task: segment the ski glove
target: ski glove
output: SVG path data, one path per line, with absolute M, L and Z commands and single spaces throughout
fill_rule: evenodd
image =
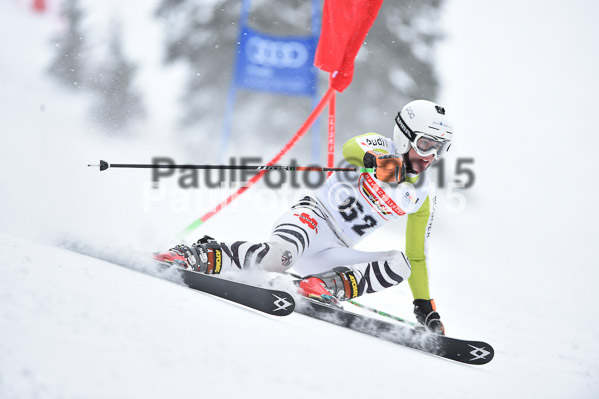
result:
M 440 315 L 436 312 L 436 306 L 434 300 L 429 300 L 417 299 L 413 301 L 414 307 L 414 312 L 419 323 L 421 323 L 427 330 L 436 334 L 445 335 L 445 331 L 444 326 L 440 319 Z
M 401 157 L 394 154 L 384 154 L 372 151 L 367 151 L 364 156 L 363 161 L 365 168 L 374 168 L 374 177 L 379 180 L 385 182 L 393 182 L 402 183 L 405 179 L 406 168 Z

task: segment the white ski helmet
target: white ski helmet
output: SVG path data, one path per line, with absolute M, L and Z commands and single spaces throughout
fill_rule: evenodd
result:
M 395 118 L 394 137 L 397 154 L 404 154 L 408 152 L 411 146 L 420 156 L 427 156 L 434 154 L 436 159 L 442 156 L 450 148 L 453 132 L 452 124 L 445 114 L 445 109 L 439 105 L 433 102 L 425 100 L 415 100 L 405 105 Z

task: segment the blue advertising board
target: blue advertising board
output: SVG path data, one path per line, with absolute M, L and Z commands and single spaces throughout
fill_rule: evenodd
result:
M 273 36 L 257 32 L 247 27 L 242 27 L 241 31 L 235 68 L 235 85 L 245 89 L 292 95 L 299 95 L 310 96 L 316 94 L 316 87 L 317 69 L 313 66 L 315 50 L 318 42 L 318 36 L 288 37 Z
M 318 105 L 317 86 L 318 69 L 313 65 L 316 48 L 318 44 L 321 13 L 321 0 L 311 0 L 311 32 L 310 36 L 291 37 L 285 36 L 281 37 L 262 33 L 250 28 L 248 24 L 248 18 L 251 0 L 242 0 L 237 51 L 234 64 L 234 75 L 228 92 L 225 113 L 225 117 L 221 139 L 220 161 L 224 162 L 226 158 L 231 132 L 233 114 L 237 89 L 243 89 L 295 96 L 312 96 L 312 107 Z M 316 164 L 320 159 L 319 140 L 320 142 L 318 121 L 312 126 L 312 158 Z

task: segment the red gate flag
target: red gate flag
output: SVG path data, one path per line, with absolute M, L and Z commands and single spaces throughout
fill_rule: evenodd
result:
M 45 0 L 34 0 L 32 4 L 32 7 L 34 11 L 41 13 L 45 12 L 47 7 L 46 2 Z
M 354 60 L 367 34 L 375 19 L 382 4 L 383 0 L 325 0 L 324 4 L 321 35 L 316 52 L 314 66 L 332 74 L 332 87 L 340 93 L 349 86 L 353 78 Z

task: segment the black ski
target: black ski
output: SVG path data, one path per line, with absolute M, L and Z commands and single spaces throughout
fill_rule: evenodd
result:
M 483 342 L 462 340 L 428 333 L 420 330 L 394 323 L 387 322 L 347 311 L 336 307 L 309 300 L 302 300 L 296 308 L 296 312 L 354 330 L 441 357 L 468 364 L 481 365 L 490 362 L 495 354 L 491 345 Z
M 184 284 L 189 287 L 245 306 L 274 316 L 285 316 L 294 312 L 295 304 L 294 298 L 287 292 L 254 286 L 186 270 L 152 259 L 151 254 L 139 253 L 110 253 L 88 244 L 81 243 L 75 240 L 70 239 L 61 245 L 62 248 L 87 256 L 109 262 L 113 264 L 155 276 L 171 280 L 172 276 L 161 276 L 160 270 L 165 271 L 174 270 L 178 272 Z
M 215 277 L 187 270 L 179 269 L 184 283 L 189 287 L 260 311 L 277 316 L 285 316 L 291 314 L 295 308 L 295 302 L 293 298 L 289 293 L 282 291 L 264 288 Z

